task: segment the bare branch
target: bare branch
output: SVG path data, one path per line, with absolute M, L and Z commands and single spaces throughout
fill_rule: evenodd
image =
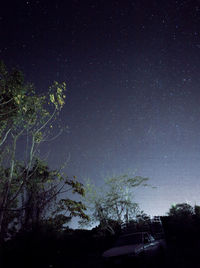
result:
M 56 108 L 55 107 L 54 111 L 47 121 L 36 131 L 36 133 L 40 132 L 47 124 L 48 126 L 48 124 L 53 118 L 56 112 Z
M 2 105 L 6 105 L 7 104 L 13 100 L 13 98 L 11 98 L 11 99 L 5 102 L 1 103 L 0 102 L 0 107 Z
M 12 113 L 12 112 L 17 110 L 17 108 L 14 109 L 5 113 L 1 113 L 0 116 L 2 116 Z
M 1 140 L 0 146 L 2 146 L 2 145 L 5 141 L 8 135 L 11 130 L 11 127 L 6 133 L 2 141 Z
M 52 138 L 47 140 L 46 138 L 46 140 L 44 139 L 40 142 L 49 142 L 54 140 L 60 136 L 62 134 L 63 130 L 61 129 L 58 134 L 57 134 L 53 137 Z

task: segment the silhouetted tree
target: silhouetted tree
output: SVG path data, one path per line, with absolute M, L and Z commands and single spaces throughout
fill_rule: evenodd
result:
M 194 215 L 194 208 L 190 205 L 186 203 L 179 203 L 181 204 L 172 205 L 168 213 L 169 216 L 174 217 L 178 217 L 182 218 L 189 217 L 193 215 Z
M 49 168 L 36 160 L 40 158 L 39 149 L 40 144 L 47 141 L 55 138 L 65 129 L 58 124 L 58 117 L 65 103 L 65 96 L 66 86 L 65 82 L 61 83 L 56 82 L 43 94 L 37 94 L 32 84 L 24 82 L 23 74 L 17 70 L 8 71 L 3 62 L 0 62 L 0 177 L 0 239 L 5 238 L 8 227 L 14 218 L 19 216 L 19 206 L 23 225 L 27 224 L 31 221 L 36 221 L 41 218 L 44 211 L 59 189 L 59 183 L 63 183 L 66 187 L 68 186 L 75 192 L 83 193 L 82 185 L 75 180 L 65 179 L 61 182 L 63 176 L 58 172 L 49 171 Z M 84 208 L 80 202 L 74 202 L 70 199 L 62 198 L 57 205 L 57 213 L 67 209 L 71 216 L 81 215 Z M 24 152 L 23 158 L 20 164 L 17 158 L 17 149 Z M 22 139 L 25 141 L 22 147 Z
M 37 158 L 31 171 L 30 170 L 28 175 L 29 179 L 24 185 L 21 192 L 21 202 L 20 202 L 22 206 L 21 211 L 21 224 L 23 228 L 31 227 L 33 225 L 37 225 L 44 221 L 56 225 L 59 229 L 66 223 L 74 216 L 77 216 L 81 218 L 88 218 L 84 212 L 86 209 L 82 203 L 68 198 L 68 192 L 76 193 L 82 196 L 84 195 L 84 190 L 82 184 L 76 180 L 76 177 L 70 178 L 61 173 L 57 170 L 50 170 L 46 163 L 38 159 Z
M 134 219 L 139 212 L 139 207 L 137 203 L 133 201 L 134 199 L 134 189 L 141 185 L 145 186 L 148 178 L 144 178 L 139 176 L 133 177 L 126 175 L 122 175 L 106 179 L 103 187 L 98 187 L 90 182 L 87 183 L 85 187 L 85 196 L 83 201 L 86 205 L 90 217 L 90 221 L 82 221 L 81 224 L 93 224 L 98 223 L 103 228 L 108 230 L 112 233 L 114 233 L 113 226 L 109 223 L 112 221 L 116 221 L 120 226 L 124 223 L 128 223 L 130 220 Z
M 195 205 L 194 207 L 194 211 L 195 215 L 199 220 L 200 218 L 200 206 Z
M 194 237 L 194 227 L 195 221 L 194 212 L 194 208 L 190 205 L 186 203 L 181 203 L 179 204 L 173 205 L 170 209 L 168 213 L 169 217 L 166 227 L 165 227 L 169 237 L 176 237 L 177 241 L 181 242 L 181 244 L 184 239 L 186 244 L 187 242 L 185 241 L 193 239 Z

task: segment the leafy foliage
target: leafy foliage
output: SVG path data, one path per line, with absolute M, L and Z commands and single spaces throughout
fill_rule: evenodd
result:
M 80 202 L 72 200 L 66 197 L 61 199 L 69 191 L 78 193 L 82 196 L 84 194 L 83 185 L 77 181 L 70 180 L 68 177 L 61 174 L 56 170 L 50 170 L 46 163 L 38 159 L 34 163 L 32 170 L 30 170 L 28 175 L 29 179 L 25 182 L 21 192 L 21 202 L 23 206 L 21 215 L 22 217 L 21 221 L 23 226 L 25 227 L 38 224 L 45 219 L 48 218 L 47 222 L 48 221 L 52 223 L 55 222 L 57 226 L 59 220 L 63 224 L 68 222 L 73 216 L 86 217 L 84 210 L 84 206 Z M 62 212 L 62 214 L 58 213 Z
M 139 211 L 139 205 L 134 201 L 134 194 L 133 190 L 137 187 L 141 185 L 146 186 L 147 184 L 148 178 L 144 178 L 139 176 L 131 177 L 126 174 L 124 175 L 118 176 L 106 179 L 103 187 L 98 187 L 90 182 L 86 183 L 85 190 L 86 194 L 84 200 L 88 209 L 90 213 L 90 221 L 81 221 L 80 224 L 90 224 L 99 223 L 103 229 L 106 229 L 113 233 L 113 229 L 110 223 L 116 221 L 120 226 L 124 223 L 128 223 L 130 220 L 134 219 Z
M 50 127 L 50 122 L 56 119 L 65 102 L 66 95 L 64 94 L 66 90 L 66 86 L 65 82 L 61 83 L 55 82 L 53 84 L 49 89 L 48 93 L 41 95 L 37 95 L 32 84 L 26 84 L 24 81 L 23 74 L 17 70 L 13 70 L 9 73 L 4 64 L 0 61 L 0 134 L 1 136 L 0 141 L 0 145 L 2 145 L 8 137 L 9 132 L 10 133 L 15 136 L 20 133 L 21 136 L 23 132 L 28 131 L 28 134 L 35 138 L 37 143 L 41 141 L 44 137 L 44 131 L 46 126 Z
M 168 213 L 169 216 L 177 218 L 183 218 L 194 215 L 194 208 L 190 205 L 186 203 L 179 203 L 181 204 L 172 205 Z
M 84 213 L 84 207 L 80 202 L 74 201 L 65 196 L 65 193 L 70 191 L 80 195 L 84 195 L 84 190 L 82 184 L 77 181 L 75 177 L 71 179 L 57 170 L 51 171 L 46 163 L 40 160 L 39 146 L 42 142 L 53 139 L 59 135 L 65 129 L 59 123 L 59 115 L 65 103 L 66 82 L 60 83 L 56 82 L 43 94 L 37 94 L 32 84 L 26 83 L 25 84 L 23 74 L 15 69 L 8 71 L 3 62 L 0 62 L 0 174 L 1 178 L 0 183 L 0 238 L 5 238 L 9 226 L 16 220 L 24 229 L 42 220 L 47 220 L 47 213 L 49 217 L 52 210 L 53 218 L 48 220 L 54 220 L 61 223 L 70 219 L 74 216 L 87 217 Z M 26 140 L 25 144 L 23 160 L 19 163 L 17 156 L 17 151 L 21 146 L 21 139 Z M 61 210 L 66 213 L 65 217 L 58 214 Z M 62 193 L 62 202 L 56 201 Z M 54 130 L 58 130 L 57 135 Z

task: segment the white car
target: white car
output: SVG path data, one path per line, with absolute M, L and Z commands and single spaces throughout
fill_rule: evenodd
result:
M 136 232 L 138 233 L 134 233 L 120 236 L 119 238 L 113 247 L 105 251 L 102 256 L 103 256 L 104 260 L 109 261 L 113 261 L 114 263 L 118 263 L 123 261 L 125 260 L 129 260 L 133 258 L 144 257 L 151 257 L 160 255 L 163 251 L 163 241 L 159 240 L 155 240 L 152 235 L 151 235 L 147 232 Z

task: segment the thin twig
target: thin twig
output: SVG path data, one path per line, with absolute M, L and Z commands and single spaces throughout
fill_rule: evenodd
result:
M 9 102 L 13 100 L 13 98 L 11 98 L 11 99 L 5 102 L 1 103 L 0 104 L 0 105 L 4 105 L 9 103 Z
M 8 135 L 11 130 L 11 127 L 6 133 L 3 139 L 0 144 L 0 146 L 4 143 Z

